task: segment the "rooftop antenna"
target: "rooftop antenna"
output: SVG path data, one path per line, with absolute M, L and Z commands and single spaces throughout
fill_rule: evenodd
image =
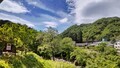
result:
M 0 0 L 0 4 L 2 1 L 4 0 Z

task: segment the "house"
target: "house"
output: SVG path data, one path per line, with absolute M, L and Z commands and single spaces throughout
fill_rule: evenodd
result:
M 114 44 L 114 48 L 117 48 L 115 49 L 120 50 L 120 41 L 118 41 Z
M 7 43 L 7 46 L 6 44 L 3 50 L 3 54 L 4 53 L 16 54 L 16 47 L 10 43 Z

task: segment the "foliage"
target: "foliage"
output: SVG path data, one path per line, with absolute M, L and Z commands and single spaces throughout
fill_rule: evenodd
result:
M 11 64 L 11 68 L 24 68 L 26 66 L 22 63 L 21 58 L 22 57 L 10 57 L 9 60 L 9 64 Z
M 74 49 L 74 50 L 71 54 L 71 58 L 72 60 L 74 57 L 75 61 L 74 61 L 77 66 L 80 66 L 85 67 L 86 66 L 86 62 L 88 57 L 86 50 L 85 50 L 81 48 L 76 47 L 78 48 Z
M 84 24 L 78 25 L 74 25 L 70 27 L 62 33 L 61 34 L 62 37 L 71 37 L 74 41 L 78 42 L 74 39 L 78 39 L 77 38 L 75 34 L 79 32 L 77 31 L 82 31 L 82 36 L 83 42 L 90 41 L 99 41 L 103 38 L 107 39 L 108 40 L 117 39 L 115 40 L 120 40 L 120 33 L 119 35 L 120 31 L 120 18 L 118 17 L 110 17 L 106 18 L 103 18 L 98 20 L 91 24 Z
M 74 26 L 72 26 L 63 32 L 61 35 L 64 39 L 64 37 L 68 37 L 73 38 L 71 39 L 79 43 L 82 42 L 83 42 L 82 37 L 82 31 L 76 27 L 79 27 L 76 25 Z
M 95 50 L 99 52 L 104 52 L 107 44 L 105 43 L 100 43 L 99 45 L 95 47 Z
M 70 54 L 74 49 L 74 44 L 71 38 L 65 37 L 67 38 L 63 38 L 61 42 L 61 44 L 62 56 L 65 54 L 64 58 L 65 56 L 68 61 L 70 58 Z
M 99 55 L 95 58 L 89 59 L 88 59 L 87 63 L 86 68 L 119 68 L 120 66 L 119 65 L 120 61 L 118 60 L 120 60 L 119 56 L 110 55 L 106 56 L 102 55 L 103 56 Z
M 8 55 L 7 57 L 3 56 L 2 60 L 0 60 L 0 66 L 4 68 L 30 68 L 28 67 L 35 68 L 75 68 L 74 64 L 69 63 L 71 62 L 65 62 L 67 61 L 65 60 L 70 61 L 75 63 L 75 65 L 88 68 L 120 68 L 120 57 L 117 53 L 117 50 L 115 49 L 111 46 L 107 46 L 106 43 L 101 43 L 97 46 L 90 48 L 92 47 L 87 47 L 90 49 L 79 47 L 75 47 L 73 40 L 79 43 L 87 41 L 98 41 L 102 39 L 102 38 L 106 38 L 107 40 L 111 40 L 113 43 L 118 39 L 120 38 L 120 34 L 119 36 L 120 31 L 119 26 L 120 28 L 120 20 L 118 17 L 114 17 L 112 18 L 103 18 L 98 20 L 92 24 L 88 24 L 74 25 L 69 28 L 66 30 L 60 35 L 58 35 L 58 33 L 56 29 L 50 27 L 46 30 L 48 31 L 41 32 L 43 31 L 37 31 L 25 25 L 17 24 L 7 21 L 0 20 L 0 50 L 4 50 L 3 49 L 6 44 L 7 43 L 11 43 L 16 46 L 18 50 L 28 51 L 32 51 L 34 52 L 29 52 L 25 54 L 22 54 L 14 56 Z M 55 60 L 56 58 L 59 59 L 64 59 L 64 63 L 63 61 Z M 54 59 L 52 60 L 45 60 L 42 58 L 49 59 Z M 63 38 L 60 37 L 62 36 Z
M 0 60 L 0 68 L 9 68 L 9 64 L 3 60 Z
M 38 39 L 42 41 L 39 42 L 41 43 L 38 47 L 38 49 L 37 49 L 39 53 L 42 57 L 47 59 L 51 59 L 55 60 L 55 57 L 60 58 L 64 57 L 64 59 L 69 60 L 70 56 L 70 52 L 72 52 L 74 47 L 74 44 L 71 38 L 63 38 L 63 39 L 59 36 L 58 35 L 56 29 L 54 29 L 50 27 L 49 29 L 48 27 L 48 30 L 44 32 L 40 35 L 39 35 Z
M 41 45 L 38 46 L 38 50 L 40 55 L 42 55 L 44 58 L 51 58 L 52 56 L 53 60 L 54 60 L 54 57 L 55 57 L 55 53 L 57 53 L 59 51 L 59 46 L 61 45 L 59 44 L 59 38 L 57 37 L 57 31 L 56 30 L 50 27 L 48 29 L 47 31 L 43 33 L 43 35 L 40 36 L 39 37 L 38 39 L 41 39 L 42 42 L 41 42 Z M 42 37 L 41 37 L 42 36 Z M 41 38 L 42 38 L 42 39 Z
M 59 61 L 45 60 L 41 58 L 41 57 L 36 54 L 32 52 L 28 52 L 27 54 L 20 56 L 22 55 L 18 56 L 19 55 L 15 56 L 11 56 L 10 58 L 4 58 L 4 61 L 5 59 L 8 63 L 9 61 L 9 64 L 2 60 L 0 60 L 0 66 L 4 68 L 75 68 L 75 66 L 73 64 L 66 62 L 61 61 L 57 62 Z
M 111 46 L 107 46 L 107 44 L 105 43 L 100 43 L 99 45 L 95 47 L 95 50 L 106 55 L 112 54 L 113 55 L 117 55 L 117 50 Z
M 96 46 L 91 49 L 84 48 L 78 47 L 75 48 L 73 52 L 71 52 L 71 59 L 75 64 L 76 65 L 81 67 L 92 68 L 119 68 L 120 66 L 120 59 L 118 53 L 117 55 L 117 50 L 110 46 L 107 46 L 106 43 L 101 43 L 97 46 Z
M 18 48 L 22 47 L 20 48 L 22 49 L 32 50 L 32 48 L 30 48 L 34 41 L 36 36 L 37 31 L 25 25 L 24 25 L 13 23 L 9 21 L 4 21 L 0 20 L 1 24 L 2 23 L 0 27 L 0 42 L 4 43 L 4 45 L 7 43 L 12 43 L 13 44 Z

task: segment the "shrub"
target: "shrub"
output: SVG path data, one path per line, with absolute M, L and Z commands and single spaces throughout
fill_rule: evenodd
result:
M 16 56 L 18 57 L 10 57 L 9 60 L 9 64 L 11 64 L 12 68 L 24 68 L 24 65 L 21 60 L 20 57 Z
M 109 55 L 107 56 L 103 55 L 98 55 L 96 58 L 92 58 L 87 60 L 86 65 L 87 63 L 86 68 L 120 68 L 119 63 L 118 59 L 119 60 L 120 60 L 119 56 Z
M 1 58 L 5 60 L 1 60 L 0 61 L 0 68 L 75 68 L 74 64 L 73 64 L 66 62 L 61 61 L 57 62 L 59 61 L 45 60 L 41 58 L 41 57 L 34 53 L 30 52 L 24 55 L 18 56 L 19 55 L 15 56 L 12 56 L 8 58 L 3 58 L 5 57 Z M 3 61 L 6 60 L 8 62 Z
M 8 63 L 3 60 L 0 60 L 0 68 L 10 68 Z
M 29 55 L 29 59 L 30 58 L 34 58 L 34 60 L 32 59 L 32 62 L 35 62 L 31 65 L 36 66 L 36 64 L 42 67 L 35 67 L 38 68 L 75 68 L 74 64 L 73 64 L 66 62 L 59 61 L 58 63 L 58 61 L 46 60 L 43 59 L 34 53 L 31 52 L 27 54 L 27 58 L 26 58 L 27 60 Z M 29 64 L 27 62 L 31 60 L 29 60 L 25 63 Z M 33 64 L 36 63 L 35 65 Z M 32 57 L 30 57 L 30 56 L 31 56 Z
M 32 54 L 27 54 L 23 56 L 21 60 L 22 62 L 26 67 L 27 68 L 32 67 L 30 68 L 35 68 L 33 67 L 38 68 L 43 68 L 43 66 L 41 62 L 39 62 L 40 57 L 38 60 L 36 57 L 34 53 L 33 54 L 31 53 Z
M 74 61 L 77 66 L 80 66 L 85 67 L 86 65 L 86 61 L 88 57 L 87 52 L 85 49 L 79 48 L 77 47 L 71 54 L 71 58 L 73 58 L 74 56 L 75 61 Z

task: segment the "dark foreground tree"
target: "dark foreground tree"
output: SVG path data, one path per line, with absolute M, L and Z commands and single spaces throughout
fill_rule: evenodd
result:
M 4 0 L 0 0 L 0 4 L 2 1 Z

